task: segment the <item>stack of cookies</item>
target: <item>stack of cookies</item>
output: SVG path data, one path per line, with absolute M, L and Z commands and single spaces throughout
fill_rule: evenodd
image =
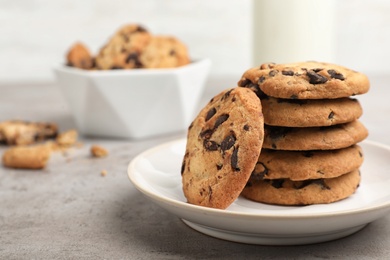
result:
M 264 64 L 259 67 L 246 71 L 239 82 L 239 86 L 253 89 L 260 98 L 263 105 L 265 137 L 260 157 L 248 183 L 241 195 L 253 200 L 267 203 L 289 205 L 302 205 L 334 202 L 345 198 L 354 193 L 360 182 L 359 168 L 363 162 L 363 154 L 361 148 L 356 144 L 367 137 L 368 131 L 358 119 L 362 114 L 362 109 L 358 101 L 350 96 L 365 93 L 369 88 L 369 82 L 366 76 L 343 67 L 330 64 L 311 62 L 281 65 L 271 64 Z
M 362 109 L 357 99 L 351 97 L 369 91 L 369 80 L 365 75 L 337 65 L 317 62 L 305 62 L 290 64 L 264 64 L 246 71 L 238 83 L 238 88 L 227 90 L 212 99 L 189 127 L 187 145 L 182 168 L 183 190 L 189 203 L 218 208 L 225 208 L 240 195 L 257 202 L 281 205 L 304 205 L 334 202 L 346 198 L 355 192 L 360 182 L 359 168 L 363 162 L 363 153 L 358 143 L 367 137 L 368 131 L 358 119 L 362 114 Z M 233 118 L 234 112 L 240 115 Z M 257 155 L 257 161 L 252 162 Z

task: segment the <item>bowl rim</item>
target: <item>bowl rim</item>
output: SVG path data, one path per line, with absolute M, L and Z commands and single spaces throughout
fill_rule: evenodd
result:
M 64 63 L 57 63 L 54 67 L 55 70 L 58 71 L 77 74 L 84 75 L 95 76 L 122 75 L 133 75 L 156 74 L 162 74 L 180 72 L 180 71 L 192 69 L 196 67 L 202 66 L 206 66 L 211 65 L 211 60 L 208 58 L 203 58 L 201 59 L 194 59 L 188 64 L 179 67 L 171 68 L 162 68 L 140 69 L 129 69 L 107 70 L 86 70 L 74 67 L 70 67 Z

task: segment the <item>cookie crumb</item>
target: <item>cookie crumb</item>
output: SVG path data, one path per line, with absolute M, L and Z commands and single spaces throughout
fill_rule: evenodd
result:
M 56 141 L 57 145 L 61 147 L 69 147 L 77 143 L 78 134 L 76 130 L 72 129 L 61 133 L 57 136 Z
M 101 176 L 104 177 L 107 175 L 107 170 L 102 170 L 101 172 Z
M 94 157 L 101 158 L 99 157 L 104 157 L 108 155 L 108 151 L 103 147 L 98 145 L 92 145 L 90 151 L 92 156 Z

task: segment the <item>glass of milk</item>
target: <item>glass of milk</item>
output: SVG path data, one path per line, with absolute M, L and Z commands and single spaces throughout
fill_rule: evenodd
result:
M 335 47 L 334 22 L 335 4 L 334 0 L 253 0 L 253 65 L 255 66 L 266 62 L 285 63 L 305 61 L 311 60 L 329 62 L 333 62 Z

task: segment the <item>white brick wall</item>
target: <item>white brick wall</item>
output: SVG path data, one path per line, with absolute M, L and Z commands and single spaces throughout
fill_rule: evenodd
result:
M 192 57 L 210 57 L 213 62 L 212 75 L 221 74 L 239 75 L 251 65 L 252 0 L 215 0 L 211 1 L 179 0 L 109 0 L 59 0 L 55 1 L 45 0 L 0 0 L 0 82 L 52 81 L 54 79 L 51 68 L 53 64 L 61 62 L 68 47 L 76 40 L 82 40 L 95 52 L 117 28 L 125 23 L 134 22 L 143 24 L 154 34 L 174 34 L 188 44 Z M 344 0 L 336 2 L 336 55 L 335 62 L 367 72 L 390 72 L 390 52 L 386 50 L 390 44 L 390 1 L 382 0 Z

